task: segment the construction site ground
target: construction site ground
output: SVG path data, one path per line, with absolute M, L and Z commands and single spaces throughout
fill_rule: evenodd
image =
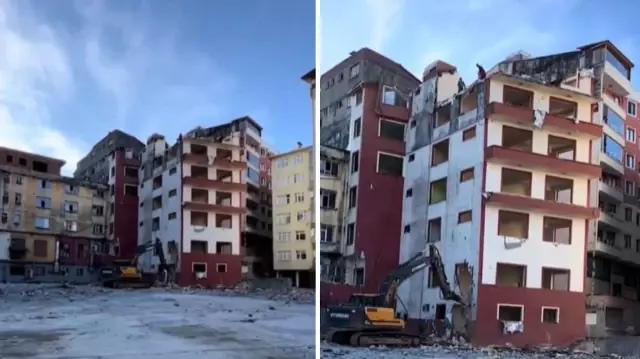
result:
M 260 359 L 264 358 L 293 359 L 315 358 L 315 310 L 313 304 L 313 292 L 270 293 L 241 290 L 216 291 L 156 288 L 137 290 L 111 290 L 95 286 L 39 285 L 0 284 L 0 358 L 74 359 L 87 358 L 129 358 L 180 359 L 197 358 Z

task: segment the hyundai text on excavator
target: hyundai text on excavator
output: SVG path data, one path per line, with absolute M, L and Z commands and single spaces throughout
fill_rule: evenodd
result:
M 433 280 L 442 293 L 442 299 L 455 301 L 460 304 L 464 305 L 463 298 L 452 290 L 447 280 L 440 254 L 437 248 L 431 244 L 428 248 L 401 264 L 385 278 L 377 294 L 353 294 L 348 303 L 327 307 L 327 316 L 330 329 L 327 335 L 327 341 L 342 345 L 357 346 L 382 345 L 391 346 L 416 346 L 420 344 L 420 337 L 405 332 L 405 320 L 396 317 L 395 310 L 396 295 L 399 285 L 424 268 L 429 267 L 433 273 Z
M 135 256 L 129 260 L 114 260 L 113 267 L 103 268 L 100 273 L 103 286 L 111 288 L 130 288 L 134 289 L 149 288 L 153 285 L 153 281 L 145 279 L 140 271 L 137 267 L 139 257 L 153 249 L 155 253 L 159 258 L 160 262 L 160 270 L 168 273 L 169 269 L 167 265 L 163 250 L 162 243 L 159 238 L 155 238 L 155 242 L 151 240 L 137 247 Z

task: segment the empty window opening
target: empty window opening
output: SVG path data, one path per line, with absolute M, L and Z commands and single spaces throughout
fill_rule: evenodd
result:
M 256 202 L 248 198 L 247 198 L 245 202 L 246 207 L 251 211 L 257 211 L 259 208 L 259 204 Z M 288 198 L 287 199 L 288 201 Z
M 208 253 L 208 245 L 207 241 L 195 240 L 191 240 L 191 253 Z
M 533 108 L 533 92 L 510 86 L 505 85 L 503 89 L 503 103 L 511 106 L 529 108 Z
M 551 242 L 561 244 L 571 244 L 572 222 L 571 220 L 567 219 L 551 217 L 543 217 L 543 241 L 547 242 Z
M 430 183 L 430 193 L 429 204 L 436 204 L 447 200 L 447 177 Z
M 529 130 L 522 129 L 508 126 L 502 126 L 502 145 L 503 147 L 526 152 L 532 152 L 533 146 L 533 132 Z
M 48 172 L 48 164 L 44 162 L 35 160 L 33 160 L 32 163 L 32 170 L 36 172 L 41 172 L 45 173 Z
M 469 91 L 465 93 L 462 97 L 460 101 L 460 113 L 463 114 L 474 110 L 477 109 L 478 105 L 477 97 L 477 93 L 474 88 Z
M 476 127 L 474 126 L 472 127 L 467 129 L 463 131 L 462 136 L 463 143 L 464 142 L 470 140 L 476 137 Z
M 205 263 L 192 263 L 192 271 L 193 273 L 197 273 L 206 274 L 207 270 L 207 264 Z
M 28 165 L 27 164 L 27 160 L 24 158 L 19 158 L 19 165 L 24 166 Z
M 207 227 L 208 225 L 208 213 L 206 212 L 202 212 L 192 211 L 190 214 L 190 224 L 193 226 L 198 226 Z
M 355 284 L 357 286 L 363 286 L 364 284 L 364 269 L 362 268 L 358 268 L 354 270 Z
M 437 304 L 435 310 L 436 310 L 435 317 L 436 320 L 444 320 L 446 315 L 446 304 Z
M 127 177 L 134 178 L 138 178 L 138 169 L 134 167 L 127 167 L 129 166 L 125 167 L 125 176 Z
M 223 264 L 219 263 L 220 264 L 216 264 L 216 271 L 219 273 L 226 273 L 227 271 L 227 264 Z
M 207 155 L 208 149 L 207 151 L 207 146 L 202 145 L 198 144 L 190 144 L 190 152 L 191 154 L 200 155 Z
M 220 181 L 227 182 L 233 182 L 233 172 L 229 170 L 225 170 L 219 169 L 217 170 L 216 171 L 216 179 Z
M 529 214 L 525 213 L 501 210 L 500 209 L 498 216 L 498 235 L 500 236 L 524 239 L 528 239 L 529 223 Z
M 501 170 L 501 192 L 504 193 L 516 195 L 529 197 L 531 196 L 532 182 L 532 173 L 530 172 L 521 171 L 503 167 Z
M 458 215 L 458 223 L 460 224 L 464 223 L 471 222 L 472 218 L 472 211 L 463 211 L 465 212 L 460 212 Z
M 559 291 L 569 291 L 570 285 L 570 270 L 560 269 L 542 268 L 542 288 L 547 289 Z
M 208 204 L 209 202 L 209 191 L 206 189 L 200 189 L 192 188 L 191 191 L 191 201 L 197 203 Z
M 228 242 L 217 242 L 216 245 L 216 253 L 219 254 L 231 255 L 232 253 L 232 243 Z
M 190 169 L 191 177 L 194 178 L 199 178 L 208 179 L 208 168 L 203 166 L 196 166 L 192 165 Z
M 216 191 L 216 204 L 219 205 L 228 206 L 232 206 L 232 193 L 228 192 Z M 207 193 L 207 202 L 208 200 L 208 191 Z
M 448 161 L 449 159 L 449 140 L 447 139 L 432 146 L 432 153 L 431 166 L 437 166 Z
M 610 307 L 605 307 L 605 327 L 612 328 L 621 329 L 625 327 L 624 322 L 624 309 L 620 308 Z
M 388 139 L 398 141 L 404 141 L 405 127 L 404 123 L 384 119 L 380 119 L 379 124 L 379 136 Z
M 124 184 L 124 192 L 126 196 L 133 196 L 137 197 L 138 195 L 138 187 L 135 185 Z
M 441 240 L 442 228 L 442 221 L 441 217 L 437 217 L 439 218 L 435 218 L 428 221 L 428 225 L 427 242 L 429 243 L 433 243 L 438 242 Z
M 545 323 L 554 324 L 558 324 L 559 322 L 559 309 L 557 308 L 546 307 L 542 307 L 542 322 Z
M 22 265 L 11 265 L 9 269 L 9 275 L 14 276 L 24 276 L 26 273 L 26 267 Z
M 152 219 L 152 231 L 158 231 L 160 228 L 160 218 L 158 217 L 156 217 Z M 113 223 L 110 223 L 110 233 L 113 233 Z
M 232 228 L 232 215 L 228 214 L 222 214 L 218 213 L 215 215 L 216 227 L 219 228 L 226 228 L 228 229 Z
M 355 173 L 359 171 L 359 151 L 354 151 L 351 155 L 351 173 Z
M 361 118 L 357 118 L 354 122 L 353 127 L 353 138 L 357 138 L 360 136 L 361 130 Z
M 152 183 L 152 187 L 154 190 L 162 187 L 163 183 L 163 180 L 162 175 L 160 175 L 155 177 L 154 176 Z
M 498 304 L 498 321 L 517 322 L 523 322 L 523 315 L 524 309 L 522 306 L 514 305 Z
M 496 267 L 496 285 L 500 286 L 519 287 L 526 287 L 526 266 L 509 264 L 498 263 Z
M 451 104 L 449 103 L 436 109 L 436 115 L 434 127 L 436 128 L 450 122 L 451 120 Z
M 576 152 L 576 140 L 550 135 L 548 137 L 548 155 L 556 158 L 568 160 L 575 160 Z
M 232 161 L 233 159 L 233 153 L 231 150 L 227 149 L 217 148 L 216 151 L 216 158 L 225 160 Z
M 48 244 L 46 240 L 39 240 L 37 239 L 33 241 L 34 250 L 33 248 L 33 256 L 38 257 L 42 258 L 47 257 L 48 253 Z
M 575 119 L 577 115 L 577 110 L 578 106 L 577 103 L 560 99 L 553 97 L 549 97 L 549 114 L 551 115 L 573 119 Z
M 408 197 L 412 197 L 412 188 L 410 188 L 406 190 L 406 192 L 405 197 L 410 198 Z
M 469 169 L 462 170 L 460 173 L 460 180 L 461 184 L 463 182 L 469 181 L 474 179 L 474 168 L 467 168 Z
M 573 181 L 572 179 L 556 177 L 552 176 L 546 176 L 545 181 L 545 200 L 568 204 L 572 204 L 573 185 Z
M 398 156 L 381 153 L 378 153 L 378 168 L 377 172 L 380 174 L 389 175 L 397 177 L 403 177 L 403 167 L 404 161 L 402 156 Z
M 154 197 L 152 200 L 152 210 L 156 210 L 162 208 L 162 195 L 161 195 Z

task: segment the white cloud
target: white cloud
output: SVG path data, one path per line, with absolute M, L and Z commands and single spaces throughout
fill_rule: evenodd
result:
M 68 164 L 62 171 L 66 174 L 71 174 L 75 168 L 76 163 L 82 156 L 86 147 L 83 143 L 66 137 L 52 125 L 49 104 L 68 97 L 73 93 L 73 76 L 68 58 L 57 35 L 52 28 L 42 24 L 35 25 L 34 19 L 28 13 L 11 1 L 1 0 L 0 5 L 0 78 L 0 145 L 37 153 L 66 160 Z

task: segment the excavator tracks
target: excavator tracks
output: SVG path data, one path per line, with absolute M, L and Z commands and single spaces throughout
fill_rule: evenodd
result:
M 373 345 L 383 345 L 389 347 L 415 347 L 419 346 L 421 342 L 421 337 L 396 331 L 366 331 L 344 330 L 335 330 L 327 334 L 327 341 L 340 345 L 355 347 L 367 347 Z

